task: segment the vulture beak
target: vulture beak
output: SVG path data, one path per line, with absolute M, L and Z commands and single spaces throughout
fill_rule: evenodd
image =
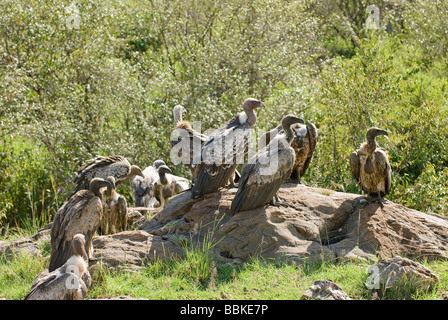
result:
M 264 102 L 260 101 L 260 103 L 259 107 L 261 108 L 265 108 L 266 106 Z
M 390 140 L 388 137 L 388 132 L 384 130 L 382 130 L 381 133 L 389 142 Z
M 165 165 L 160 165 L 162 166 L 159 166 L 157 170 L 162 173 L 167 173 L 172 174 L 172 172 L 169 167 Z

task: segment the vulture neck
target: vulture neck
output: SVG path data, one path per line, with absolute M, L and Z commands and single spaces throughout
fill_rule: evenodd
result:
M 182 112 L 179 108 L 175 108 L 173 112 L 174 114 L 174 124 L 175 126 L 180 122 L 183 120 L 182 117 Z
M 106 199 L 110 199 L 113 195 L 113 188 L 109 186 L 106 188 L 105 195 Z
M 84 243 L 78 239 L 75 238 L 73 241 L 73 248 L 76 255 L 80 256 L 87 262 L 88 262 L 88 258 L 84 245 Z
M 96 196 L 100 198 L 101 200 L 102 196 L 102 195 L 99 190 L 100 188 L 100 186 L 91 186 L 90 189 L 90 191 L 94 193 L 95 195 Z
M 287 141 L 290 145 L 294 137 L 294 132 L 292 128 L 291 127 L 292 124 L 288 121 L 284 121 L 283 123 L 282 121 L 282 126 L 284 130 L 285 134 L 286 141 Z
M 256 123 L 257 117 L 253 109 L 249 107 L 250 108 L 244 108 L 244 111 L 247 117 L 247 118 L 246 122 L 251 126 L 252 126 Z
M 164 185 L 168 184 L 168 180 L 165 172 L 159 172 L 159 177 L 162 184 Z
M 376 137 L 374 136 L 372 136 L 368 135 L 366 141 L 367 139 L 367 150 L 369 153 L 373 153 L 376 149 L 377 148 Z

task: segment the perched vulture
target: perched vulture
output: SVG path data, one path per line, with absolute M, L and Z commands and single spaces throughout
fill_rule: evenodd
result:
M 166 201 L 171 197 L 180 193 L 190 188 L 190 184 L 188 180 L 182 177 L 177 176 L 173 175 L 169 167 L 165 165 L 160 165 L 157 170 L 159 177 L 155 184 L 154 189 L 154 193 L 156 198 L 160 203 L 162 208 L 166 205 Z
M 205 135 L 193 130 L 189 122 L 182 120 L 182 114 L 187 112 L 184 106 L 178 105 L 173 108 L 175 130 L 171 138 L 172 153 L 170 157 L 174 156 L 173 163 L 177 164 L 181 163 L 187 165 L 193 175 L 194 171 L 193 164 L 194 155 L 202 146 L 208 137 Z M 234 174 L 228 181 L 230 186 L 235 186 L 235 182 L 239 181 L 240 175 L 236 169 Z M 188 150 L 188 152 L 184 151 Z
M 198 132 L 193 129 L 188 121 L 182 120 L 182 114 L 187 112 L 185 108 L 181 105 L 176 105 L 173 110 L 175 131 L 171 138 L 172 151 L 179 162 L 176 161 L 172 163 L 177 164 L 181 163 L 189 167 L 193 174 L 192 161 L 193 163 L 194 152 L 198 150 L 206 140 L 207 136 L 202 134 Z
M 110 176 L 106 180 L 110 182 L 112 186 L 108 186 L 102 193 L 103 213 L 101 220 L 101 224 L 100 229 L 102 235 L 118 233 L 126 230 L 127 224 L 127 202 L 125 198 L 121 195 L 116 192 L 115 183 L 114 177 Z
M 282 124 L 285 129 L 283 133 L 278 134 L 272 139 L 268 145 L 258 152 L 255 156 L 250 159 L 248 164 L 243 169 L 237 192 L 232 202 L 230 210 L 231 214 L 261 207 L 273 200 L 278 190 L 284 181 L 290 177 L 295 160 L 295 154 L 294 150 L 290 145 L 294 137 L 294 133 L 290 125 L 296 123 L 305 123 L 302 119 L 289 115 L 282 118 Z
M 49 273 L 63 265 L 74 253 L 70 245 L 71 241 L 75 235 L 79 233 L 85 235 L 85 249 L 90 260 L 93 256 L 92 239 L 95 233 L 99 228 L 103 211 L 102 196 L 99 188 L 114 186 L 110 182 L 100 178 L 94 178 L 90 181 L 89 190 L 81 190 L 71 197 L 60 207 L 55 216 L 50 234 L 51 240 L 51 252 L 49 268 Z
M 387 151 L 383 148 L 377 148 L 376 140 L 376 136 L 383 135 L 388 135 L 388 132 L 375 127 L 368 129 L 366 136 L 366 141 L 361 144 L 360 148 L 352 153 L 350 159 L 350 164 L 352 175 L 370 199 L 376 197 L 381 202 L 383 197 L 389 194 L 391 190 L 391 167 L 389 163 Z
M 143 172 L 144 177 L 139 176 L 135 176 L 133 180 L 131 185 L 134 202 L 134 207 L 138 207 L 153 208 L 159 205 L 159 204 L 154 194 L 154 185 L 159 177 L 157 172 L 157 168 L 162 165 L 166 165 L 163 160 L 156 160 L 153 164 L 153 166 L 149 166 L 144 169 Z
M 24 300 L 80 300 L 84 299 L 87 293 L 87 289 L 90 285 L 91 281 L 91 277 L 88 269 L 88 261 L 87 254 L 85 250 L 85 237 L 81 234 L 76 234 L 71 243 L 74 254 L 60 267 L 51 272 L 43 272 L 35 279 L 29 292 Z
M 117 155 L 111 156 L 99 156 L 90 160 L 84 165 L 78 169 L 78 173 L 74 181 L 76 185 L 74 190 L 71 195 L 72 196 L 80 190 L 88 190 L 90 181 L 94 178 L 97 177 L 105 179 L 109 176 L 113 176 L 116 182 L 116 186 L 119 186 L 124 180 L 132 178 L 137 175 L 143 177 L 143 173 L 139 167 L 135 165 L 131 165 L 128 160 L 121 156 Z
M 291 147 L 294 149 L 296 158 L 291 175 L 289 178 L 293 183 L 301 183 L 301 178 L 305 173 L 309 166 L 316 146 L 318 136 L 317 129 L 314 124 L 308 122 L 307 126 L 296 123 L 291 126 L 294 133 L 294 138 L 291 143 Z M 265 147 L 279 132 L 282 134 L 283 130 L 282 124 L 276 128 L 269 131 L 262 135 L 259 140 L 258 145 L 259 150 Z
M 264 102 L 251 98 L 247 98 L 242 106 L 244 111 L 233 117 L 225 124 L 211 134 L 204 143 L 199 151 L 196 152 L 193 161 L 192 194 L 194 199 L 206 194 L 211 193 L 226 185 L 229 180 L 235 175 L 236 166 L 244 160 L 244 156 L 248 151 L 251 132 L 251 128 L 255 123 L 257 118 L 254 109 L 260 107 L 265 107 Z

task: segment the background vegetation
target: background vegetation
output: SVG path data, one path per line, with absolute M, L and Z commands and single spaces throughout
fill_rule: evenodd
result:
M 268 107 L 258 112 L 257 131 L 276 127 L 284 114 L 294 113 L 314 123 L 319 129 L 320 138 L 313 162 L 304 179 L 307 184 L 341 191 L 360 192 L 350 175 L 348 156 L 362 143 L 367 127 L 377 126 L 390 131 L 389 140 L 380 138 L 379 143 L 388 150 L 393 171 L 393 190 L 388 199 L 419 210 L 448 214 L 448 125 L 448 5 L 446 1 L 324 0 L 289 1 L 233 0 L 197 0 L 187 1 L 89 0 L 74 2 L 58 0 L 3 0 L 0 11 L 0 237 L 7 237 L 21 228 L 33 230 L 50 221 L 71 190 L 75 171 L 86 160 L 97 155 L 121 154 L 143 168 L 160 158 L 169 163 L 169 139 L 172 128 L 172 106 L 181 103 L 188 109 L 187 120 L 202 122 L 202 129 L 215 128 L 241 110 L 242 101 L 250 96 L 262 99 Z M 370 14 L 366 9 L 372 3 L 380 9 L 380 29 L 367 29 L 365 23 Z M 189 177 L 189 171 L 179 165 L 173 168 L 175 173 Z M 132 204 L 128 185 L 120 189 Z

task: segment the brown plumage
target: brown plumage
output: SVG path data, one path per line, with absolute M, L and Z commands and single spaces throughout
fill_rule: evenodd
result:
M 387 150 L 381 148 L 377 148 L 376 140 L 376 136 L 381 135 L 388 135 L 387 131 L 374 127 L 368 130 L 366 134 L 366 141 L 361 144 L 360 148 L 352 153 L 350 159 L 350 164 L 352 175 L 370 199 L 374 197 L 381 201 L 383 197 L 389 194 L 391 190 L 391 167 L 388 160 Z
M 295 154 L 294 150 L 290 145 L 294 137 L 294 134 L 291 125 L 295 123 L 303 123 L 303 120 L 294 116 L 285 116 L 282 121 L 282 124 L 285 129 L 283 133 L 277 134 L 270 142 L 270 143 L 256 154 L 243 169 L 237 192 L 231 205 L 231 214 L 256 208 L 261 207 L 273 200 L 278 190 L 284 181 L 289 178 L 292 171 L 295 159 Z
M 251 128 L 255 123 L 257 118 L 254 109 L 260 107 L 265 107 L 264 103 L 258 100 L 251 98 L 247 98 L 243 105 L 243 112 L 231 118 L 227 123 L 216 130 L 210 135 L 195 155 L 193 159 L 193 165 L 192 192 L 193 198 L 197 198 L 205 194 L 212 193 L 225 186 L 230 179 L 234 176 L 236 167 L 244 159 L 244 155 L 248 152 L 249 142 L 251 134 Z
M 134 207 L 138 207 L 153 208 L 159 206 L 159 203 L 154 194 L 154 183 L 158 180 L 159 176 L 157 172 L 158 167 L 166 163 L 162 160 L 156 160 L 153 164 L 153 166 L 149 166 L 144 169 L 143 172 L 144 177 L 136 176 L 134 178 L 131 185 L 132 193 L 134 201 Z
M 156 198 L 160 203 L 162 207 L 166 207 L 166 203 L 169 198 L 178 194 L 190 188 L 190 184 L 188 180 L 182 177 L 177 176 L 173 175 L 171 170 L 165 165 L 161 165 L 157 170 L 159 177 L 155 184 L 154 189 L 154 193 Z
M 90 181 L 94 178 L 97 177 L 105 179 L 109 176 L 113 176 L 116 182 L 116 186 L 118 186 L 127 179 L 131 179 L 137 175 L 143 177 L 143 173 L 139 167 L 135 165 L 131 165 L 127 159 L 118 155 L 111 156 L 99 156 L 93 159 L 89 160 L 86 164 L 79 168 L 76 178 L 74 179 L 75 187 L 71 195 L 72 196 L 80 190 L 88 190 Z
M 104 235 L 117 233 L 126 230 L 127 226 L 127 202 L 125 198 L 121 195 L 116 192 L 115 183 L 115 179 L 110 175 L 106 180 L 110 182 L 112 186 L 108 186 L 102 193 L 103 212 L 101 220 L 100 233 Z
M 175 129 L 171 137 L 171 158 L 174 165 L 180 164 L 181 163 L 185 165 L 193 172 L 192 164 L 195 151 L 199 150 L 207 138 L 207 136 L 198 132 L 192 128 L 189 122 L 182 119 L 182 114 L 187 112 L 185 108 L 181 105 L 177 105 L 173 108 L 174 122 Z
M 85 235 L 86 247 L 85 249 L 90 259 L 93 253 L 92 243 L 92 239 L 100 224 L 103 211 L 102 196 L 100 192 L 100 188 L 111 186 L 111 182 L 98 178 L 93 178 L 90 183 L 89 190 L 81 190 L 67 200 L 56 213 L 50 233 L 51 239 L 51 252 L 49 270 L 51 272 L 63 265 L 74 252 L 70 245 L 74 235 L 79 233 Z
M 292 125 L 292 129 L 294 133 L 294 138 L 291 143 L 291 147 L 294 149 L 296 158 L 291 175 L 289 178 L 293 183 L 301 183 L 301 178 L 305 173 L 309 166 L 316 146 L 318 136 L 317 129 L 313 123 L 309 123 L 305 126 L 297 123 Z M 260 150 L 265 146 L 279 133 L 284 132 L 281 125 L 267 132 L 260 137 L 258 144 Z
M 88 269 L 88 261 L 87 254 L 85 250 L 85 237 L 81 234 L 77 234 L 73 237 L 71 245 L 74 253 L 62 266 L 51 272 L 45 271 L 38 275 L 34 281 L 28 294 L 24 300 L 80 300 L 84 299 L 87 293 L 87 289 L 90 285 L 91 281 L 91 277 Z

